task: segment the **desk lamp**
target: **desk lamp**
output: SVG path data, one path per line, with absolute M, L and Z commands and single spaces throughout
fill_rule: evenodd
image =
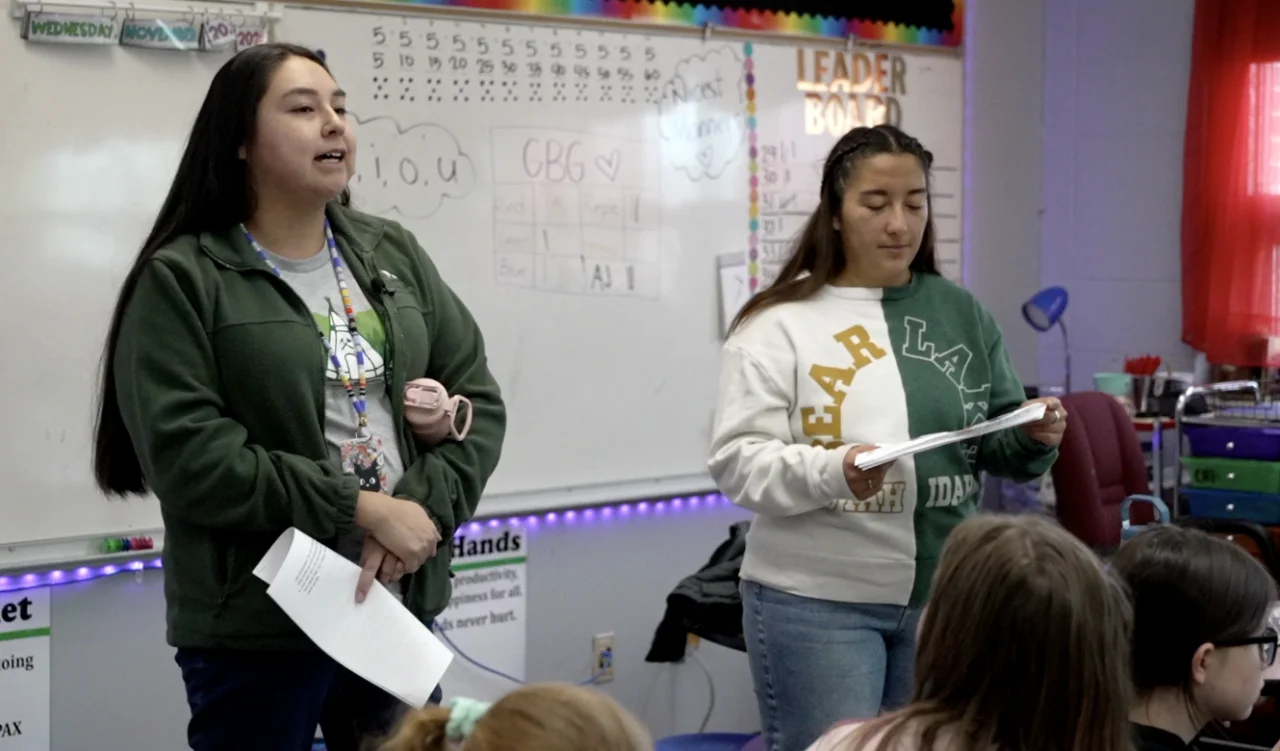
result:
M 1042 333 L 1057 325 L 1062 332 L 1065 361 L 1064 365 L 1065 389 L 1066 393 L 1071 393 L 1071 371 L 1068 335 L 1063 316 L 1068 303 L 1068 293 L 1063 287 L 1053 286 L 1041 290 L 1024 303 L 1022 310 L 1025 319 L 1033 328 Z

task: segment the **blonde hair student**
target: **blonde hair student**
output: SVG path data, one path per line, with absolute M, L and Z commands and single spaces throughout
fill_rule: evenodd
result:
M 912 701 L 905 708 L 872 720 L 835 726 L 809 750 L 815 751 L 1130 751 L 1128 708 L 1131 696 L 1130 677 L 1123 655 L 1128 651 L 1131 612 L 1124 587 L 1082 543 L 1048 519 L 1032 516 L 977 515 L 959 524 L 944 545 L 929 601 L 922 617 Z
M 634 717 L 608 696 L 592 689 L 562 684 L 540 684 L 522 688 L 507 695 L 492 705 L 468 699 L 456 699 L 447 707 L 428 707 L 409 715 L 392 738 L 382 747 L 381 751 L 545 751 L 652 751 L 654 744 L 647 732 Z

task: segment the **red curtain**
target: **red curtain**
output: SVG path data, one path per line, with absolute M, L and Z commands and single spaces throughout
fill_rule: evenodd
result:
M 1182 235 L 1182 286 L 1183 342 L 1205 353 L 1213 364 L 1280 367 L 1280 0 L 1197 0 L 1196 7 L 1184 160 Z

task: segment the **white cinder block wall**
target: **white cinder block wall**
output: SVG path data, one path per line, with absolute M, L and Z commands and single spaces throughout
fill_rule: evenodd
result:
M 1042 222 L 1039 277 L 1042 286 L 1066 286 L 1072 298 L 1066 315 L 1072 343 L 1073 389 L 1092 388 L 1092 373 L 1119 370 L 1126 355 L 1158 354 L 1176 370 L 1191 368 L 1192 350 L 1181 344 L 1180 237 L 1183 150 L 1194 9 L 1194 0 L 1044 0 L 1045 26 Z M 1055 331 L 1039 337 L 1039 374 L 1043 383 L 1061 383 L 1063 364 L 1061 336 Z

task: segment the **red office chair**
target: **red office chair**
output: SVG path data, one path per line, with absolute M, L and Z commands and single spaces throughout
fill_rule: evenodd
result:
M 1095 550 L 1111 551 L 1120 545 L 1122 526 L 1120 508 L 1127 497 L 1149 495 L 1150 488 L 1145 461 L 1136 430 L 1124 407 L 1112 396 L 1099 392 L 1082 392 L 1064 395 L 1061 400 L 1068 414 L 1068 425 L 1059 450 L 1059 457 L 1052 469 L 1058 519 L 1065 528 Z M 1133 524 L 1149 524 L 1155 516 L 1148 504 L 1134 503 L 1130 519 Z

